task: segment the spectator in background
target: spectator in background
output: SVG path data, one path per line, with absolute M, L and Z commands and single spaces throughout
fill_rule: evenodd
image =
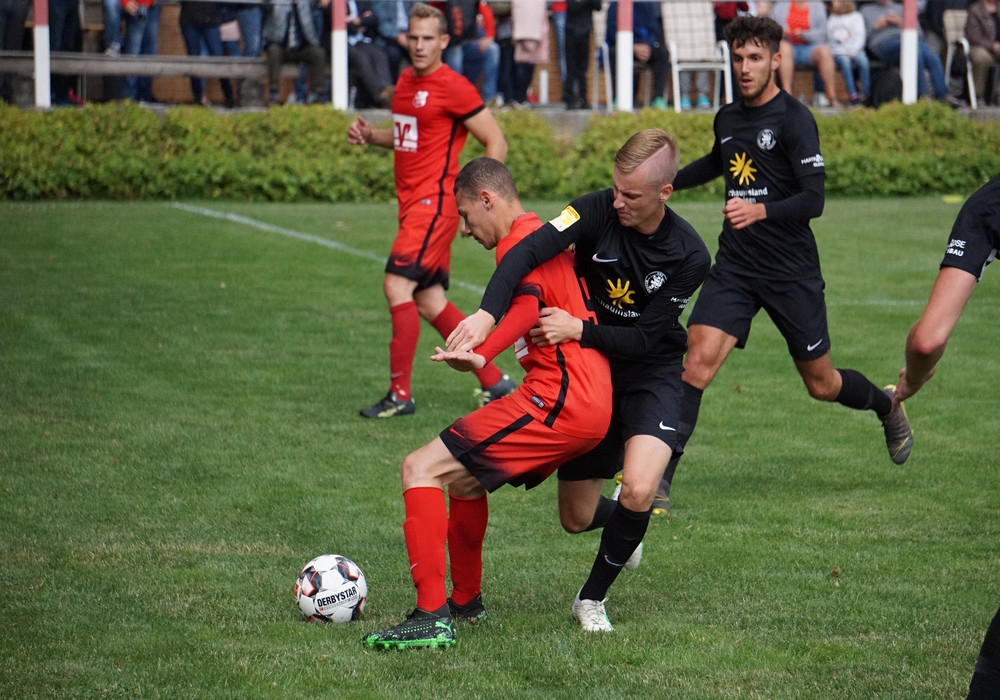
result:
M 788 2 L 775 2 L 768 15 L 782 26 L 784 33 L 781 50 L 781 63 L 779 69 L 781 86 L 791 94 L 795 68 L 799 66 L 808 67 L 818 72 L 823 88 L 826 103 L 819 97 L 816 106 L 831 106 L 837 108 L 841 106 L 836 94 L 836 66 L 828 40 L 826 9 L 822 2 L 799 0 Z
M 158 31 L 161 8 L 154 0 L 120 0 L 125 20 L 125 32 L 122 53 L 129 55 L 156 55 L 158 51 Z M 152 77 L 127 76 L 124 80 L 124 97 L 130 100 L 146 102 L 153 102 L 152 87 Z
M 560 82 L 564 85 L 567 79 L 566 48 L 566 40 L 567 2 L 564 0 L 555 2 L 549 2 L 550 22 L 556 42 Z
M 79 8 L 77 0 L 49 0 L 49 39 L 51 51 L 78 51 L 80 35 Z M 83 104 L 72 88 L 74 77 L 58 74 L 51 74 L 52 105 L 63 106 L 74 104 Z
M 566 78 L 563 84 L 563 100 L 567 109 L 586 109 L 588 105 L 587 100 L 587 74 L 590 57 L 590 46 L 593 27 L 593 12 L 601 10 L 601 0 L 568 0 L 566 4 Z
M 29 9 L 28 0 L 0 0 L 0 50 L 21 50 L 23 46 L 24 26 Z M 14 76 L 0 73 L 0 101 L 14 103 Z
M 111 57 L 116 57 L 120 55 L 122 43 L 121 24 L 123 10 L 120 0 L 103 0 L 103 15 L 105 30 L 105 48 L 104 55 Z
M 965 30 L 965 36 L 969 43 L 974 82 L 977 98 L 984 101 L 989 100 L 995 105 L 1000 103 L 1000 84 L 995 79 L 993 84 L 998 89 L 991 89 L 988 85 L 990 70 L 1000 70 L 1000 17 L 997 0 L 978 0 L 969 9 Z
M 222 22 L 219 3 L 201 0 L 181 0 L 179 20 L 180 28 L 188 54 L 192 56 L 223 56 L 220 26 Z M 193 76 L 189 79 L 195 104 L 208 107 L 212 104 L 205 91 L 207 80 L 202 77 Z M 225 106 L 230 109 L 235 106 L 231 79 L 226 78 L 219 79 L 225 101 Z
M 375 44 L 373 38 L 378 32 L 378 19 L 371 7 L 376 3 L 347 0 L 348 61 L 350 85 L 356 88 L 356 107 L 376 107 L 389 108 L 391 101 L 394 84 L 387 54 Z
M 263 30 L 263 37 L 266 44 L 269 87 L 269 101 L 272 106 L 279 102 L 281 69 L 284 63 L 306 63 L 310 72 L 310 89 L 306 100 L 309 104 L 318 102 L 325 85 L 325 56 L 320 37 L 321 30 L 315 26 L 311 0 L 292 0 L 286 3 L 272 5 Z M 319 0 L 320 7 L 328 8 L 330 0 Z
M 666 106 L 663 96 L 665 92 L 669 67 L 669 55 L 663 39 L 662 21 L 659 5 L 655 3 L 635 3 L 633 7 L 633 55 L 636 63 L 647 65 L 653 70 L 653 91 L 652 107 L 665 110 Z M 610 53 L 610 66 L 615 93 L 617 94 L 616 71 L 617 2 L 611 2 L 607 11 L 606 40 Z M 634 89 L 638 89 L 638 81 L 634 81 Z
M 251 3 L 233 5 L 240 31 L 240 35 L 243 43 L 242 53 L 243 57 L 259 57 L 262 52 L 262 36 L 263 10 L 261 4 Z
M 386 54 L 388 58 L 393 85 L 398 79 L 402 64 L 408 61 L 406 37 L 408 26 L 408 15 L 413 2 L 408 0 L 374 2 L 372 9 L 378 19 L 376 43 Z
M 476 38 L 464 43 L 462 47 L 462 57 L 463 75 L 475 85 L 482 76 L 482 86 L 479 91 L 484 101 L 488 105 L 496 101 L 500 56 L 500 47 L 495 43 L 496 27 L 493 11 L 485 0 L 480 0 L 476 20 Z
M 746 13 L 750 10 L 747 2 L 728 2 L 713 2 L 713 9 L 715 17 L 715 32 L 717 41 L 725 41 L 725 27 L 738 16 L 741 12 Z
M 870 65 L 864 48 L 866 36 L 864 19 L 856 8 L 856 4 L 850 0 L 833 0 L 830 5 L 831 13 L 827 21 L 830 46 L 837 64 L 845 81 L 851 105 L 863 104 L 870 94 Z M 857 68 L 857 80 L 855 80 L 854 68 Z
M 495 40 L 500 50 L 500 64 L 498 74 L 498 92 L 496 102 L 497 106 L 514 103 L 514 54 L 513 33 L 512 2 L 489 2 L 494 14 L 496 25 L 496 36 Z
M 903 11 L 902 5 L 891 0 L 876 0 L 861 6 L 860 11 L 865 20 L 867 47 L 874 57 L 892 65 L 899 66 L 902 31 Z M 917 89 L 920 96 L 929 95 L 932 88 L 934 98 L 953 107 L 959 107 L 959 101 L 949 94 L 940 57 L 923 40 L 921 31 L 918 42 L 918 50 Z M 932 86 L 928 86 L 925 71 L 930 74 Z
M 549 27 L 544 3 L 533 0 L 513 0 L 512 5 L 512 36 L 514 47 L 513 88 L 513 105 L 525 107 L 530 106 L 528 91 L 534 75 L 536 64 L 548 61 L 549 53 L 548 39 Z

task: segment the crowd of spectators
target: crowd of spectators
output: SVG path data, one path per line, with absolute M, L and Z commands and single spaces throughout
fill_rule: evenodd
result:
M 451 25 L 447 64 L 476 84 L 485 102 L 493 107 L 528 107 L 539 99 L 531 90 L 538 63 L 557 65 L 562 104 L 568 109 L 585 109 L 596 100 L 588 92 L 588 73 L 600 69 L 594 58 L 603 43 L 609 52 L 612 81 L 616 81 L 617 4 L 593 0 L 542 1 L 447 0 L 428 3 L 446 12 Z M 813 72 L 814 107 L 841 107 L 841 94 L 850 105 L 872 104 L 873 79 L 881 68 L 899 66 L 902 29 L 902 3 L 891 0 L 781 0 L 749 2 L 714 2 L 716 36 L 738 14 L 770 15 L 786 29 L 778 80 L 790 91 L 796 69 Z M 179 28 L 189 55 L 267 57 L 267 103 L 330 101 L 330 0 L 240 3 L 182 0 Z M 957 106 L 970 98 L 964 81 L 958 79 L 969 61 L 979 103 L 1000 105 L 1000 17 L 997 0 L 919 0 L 918 95 Z M 348 55 L 351 105 L 357 107 L 387 107 L 395 82 L 407 62 L 406 39 L 407 14 L 416 0 L 348 0 Z M 157 55 L 161 0 L 103 0 L 105 55 Z M 633 59 L 637 69 L 650 69 L 650 107 L 666 109 L 670 59 L 658 2 L 637 2 L 633 8 Z M 54 51 L 80 50 L 79 0 L 49 0 L 50 48 Z M 22 49 L 31 40 L 24 29 L 31 0 L 0 0 L 0 49 Z M 967 11 L 966 35 L 970 54 L 953 63 L 955 76 L 945 75 L 942 13 L 947 10 Z M 711 73 L 681 72 L 681 110 L 710 108 Z M 122 81 L 119 98 L 154 102 L 151 77 L 128 77 Z M 73 76 L 52 75 L 53 104 L 80 104 Z M 279 86 L 281 68 L 288 61 L 302 65 L 294 90 L 283 99 Z M 239 104 L 239 83 L 220 80 L 226 108 Z M 191 79 L 192 102 L 209 106 L 204 79 Z M 0 100 L 13 101 L 11 78 L 0 74 Z M 603 36 L 593 36 L 595 13 L 606 11 Z

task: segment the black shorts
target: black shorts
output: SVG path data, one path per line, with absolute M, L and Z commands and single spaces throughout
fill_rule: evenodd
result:
M 625 442 L 635 435 L 650 435 L 661 440 L 674 451 L 678 451 L 677 434 L 683 390 L 682 377 L 683 365 L 679 363 L 665 365 L 613 359 L 611 363 L 614 404 L 610 427 L 607 434 L 596 447 L 558 467 L 558 479 L 569 481 L 579 481 L 597 478 L 611 479 L 622 469 Z
M 794 280 L 773 280 L 756 278 L 722 270 L 713 265 L 700 291 L 688 323 L 689 327 L 695 325 L 711 326 L 737 338 L 737 348 L 745 348 L 753 319 L 761 307 L 767 312 L 784 338 L 790 355 L 797 361 L 812 361 L 829 352 L 831 345 L 829 337 L 824 293 L 825 283 L 820 275 Z

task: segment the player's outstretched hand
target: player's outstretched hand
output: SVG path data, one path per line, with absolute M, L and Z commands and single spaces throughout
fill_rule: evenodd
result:
M 933 376 L 934 372 L 933 368 L 924 381 L 919 384 L 915 384 L 907 379 L 905 367 L 900 370 L 899 378 L 894 392 L 893 403 L 893 409 L 899 404 L 914 395 L 922 388 L 923 384 Z
M 538 325 L 529 331 L 533 343 L 538 346 L 553 345 L 574 340 L 578 341 L 582 339 L 583 321 L 556 307 L 545 307 L 539 311 Z
M 485 367 L 486 361 L 484 357 L 469 351 L 446 351 L 439 347 L 435 347 L 436 353 L 431 356 L 431 360 L 439 362 L 445 362 L 451 367 L 459 371 L 473 371 L 481 369 Z
M 471 350 L 482 344 L 487 337 L 495 322 L 494 318 L 486 311 L 480 309 L 461 321 L 447 338 L 446 342 L 448 351 L 462 351 Z

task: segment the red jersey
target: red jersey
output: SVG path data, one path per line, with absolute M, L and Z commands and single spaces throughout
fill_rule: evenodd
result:
M 490 360 L 513 342 L 516 357 L 526 373 L 522 383 L 510 397 L 524 410 L 546 425 L 564 434 L 579 437 L 603 437 L 609 425 L 612 407 L 612 390 L 610 370 L 606 357 L 595 349 L 581 347 L 577 341 L 541 347 L 531 341 L 528 331 L 537 324 L 539 309 L 546 306 L 561 308 L 576 317 L 597 322 L 588 305 L 585 283 L 576 273 L 574 254 L 565 251 L 536 268 L 520 281 L 510 308 L 499 325 L 476 351 Z M 526 213 L 516 219 L 509 234 L 500 241 L 496 249 L 497 263 L 519 241 L 543 225 L 534 213 Z
M 392 100 L 395 180 L 400 218 L 416 203 L 435 206 L 443 214 L 458 217 L 453 191 L 454 180 L 459 170 L 459 154 L 463 147 L 468 133 L 463 122 L 486 107 L 474 85 L 443 63 L 430 75 L 419 77 L 413 74 L 412 68 L 404 69 L 397 82 Z

